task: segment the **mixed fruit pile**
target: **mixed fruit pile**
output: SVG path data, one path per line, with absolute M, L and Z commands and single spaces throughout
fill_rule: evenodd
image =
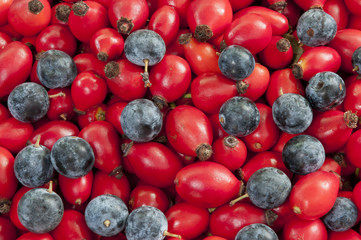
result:
M 361 240 L 361 128 L 361 0 L 62 0 L 0 0 L 0 240 L 116 240 L 234 240 L 357 240 Z

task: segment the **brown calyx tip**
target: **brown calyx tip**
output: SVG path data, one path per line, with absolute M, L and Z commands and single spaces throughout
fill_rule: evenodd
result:
M 237 92 L 240 94 L 244 94 L 246 93 L 249 86 L 249 83 L 246 82 L 242 80 L 241 81 L 237 81 L 236 84 Z
M 194 37 L 200 42 L 205 42 L 209 40 L 213 35 L 213 33 L 211 29 L 208 25 L 202 24 L 201 25 L 197 25 L 195 30 Z
M 303 77 L 303 70 L 300 64 L 296 63 L 291 66 L 292 70 L 292 72 L 293 74 L 296 79 L 302 79 Z
M 210 144 L 204 143 L 202 144 L 201 144 L 197 147 L 196 152 L 197 157 L 202 161 L 204 161 L 210 158 L 213 153 L 212 146 Z
M 55 15 L 56 19 L 57 19 L 62 22 L 67 23 L 68 23 L 69 17 L 71 11 L 71 7 L 67 5 L 60 5 L 56 7 L 55 11 Z
M 118 179 L 122 179 L 121 178 L 123 175 L 123 167 L 121 166 L 117 166 L 119 167 L 114 168 L 112 172 L 108 174 L 110 175 L 108 176 L 113 176 Z
M 281 52 L 286 52 L 290 49 L 291 45 L 291 44 L 289 40 L 285 38 L 281 38 L 281 39 L 277 41 L 276 45 L 277 49 Z
M 30 2 L 29 0 L 28 7 L 29 11 L 34 14 L 39 14 L 42 10 L 44 7 L 44 5 L 38 0 L 31 0 Z
M 114 78 L 119 75 L 120 72 L 119 65 L 118 63 L 114 61 L 112 61 L 108 62 L 105 66 L 104 71 L 106 77 L 110 79 Z
M 357 114 L 353 113 L 351 113 L 353 112 L 349 110 L 344 113 L 344 120 L 348 128 L 357 128 L 358 121 L 358 117 Z
M 332 157 L 334 160 L 335 161 L 342 167 L 340 168 L 344 168 L 348 166 L 347 165 L 345 159 L 345 153 L 341 152 L 339 152 L 334 154 L 333 153 Z
M 223 144 L 228 147 L 231 148 L 232 148 L 236 147 L 239 142 L 239 140 L 235 137 L 230 135 L 230 136 L 225 137 L 223 140 Z
M 72 9 L 74 13 L 74 15 L 79 16 L 85 16 L 89 8 L 89 6 L 85 3 L 83 1 L 79 1 L 75 3 L 72 7 Z
M 268 226 L 273 226 L 278 217 L 278 214 L 272 211 L 272 209 L 269 209 L 265 211 L 265 216 L 266 222 Z
M 9 212 L 10 210 L 11 205 L 11 201 L 8 199 L 0 199 L 0 214 L 5 214 Z
M 134 143 L 132 140 L 131 142 L 127 143 L 123 143 L 121 146 L 121 150 L 123 154 L 123 157 L 125 157 L 129 154 L 130 150 Z
M 156 104 L 159 109 L 162 109 L 168 106 L 168 104 L 165 98 L 161 96 L 155 95 L 157 96 L 153 96 L 152 99 L 152 101 Z
M 189 43 L 192 37 L 192 34 L 190 33 L 184 33 L 186 34 L 181 34 L 178 39 L 178 43 L 182 45 L 185 45 Z
M 100 107 L 99 106 L 96 112 L 95 117 L 97 121 L 104 121 L 105 119 L 106 112 Z
M 275 3 L 271 5 L 270 4 L 270 9 L 271 9 L 280 13 L 283 13 L 284 10 L 287 5 L 287 2 L 277 2 Z
M 242 180 L 243 182 L 244 180 L 244 175 L 242 169 L 243 168 L 239 168 L 236 170 L 236 174 L 237 178 Z
M 129 35 L 134 26 L 132 19 L 124 18 L 126 17 L 121 17 L 117 22 L 117 29 L 119 33 L 121 33 Z
M 97 55 L 97 57 L 100 61 L 104 61 L 104 62 L 108 60 L 108 56 L 109 57 L 107 53 L 103 52 L 99 52 Z

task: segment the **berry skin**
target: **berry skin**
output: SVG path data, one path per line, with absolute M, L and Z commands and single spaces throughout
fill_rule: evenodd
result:
M 13 89 L 8 98 L 8 107 L 10 112 L 14 118 L 22 122 L 28 123 L 29 122 L 34 122 L 40 119 L 45 116 L 49 108 L 49 100 L 47 92 L 44 87 L 38 84 L 30 82 L 26 82 L 19 85 Z
M 17 178 L 24 186 L 33 188 L 41 186 L 50 181 L 54 173 L 54 169 L 51 163 L 50 158 L 50 150 L 44 146 L 42 146 L 37 143 L 26 147 L 19 152 L 15 158 L 14 167 L 15 174 Z
M 274 121 L 279 128 L 284 132 L 291 134 L 295 134 L 304 132 L 308 128 L 312 122 L 313 116 L 312 108 L 307 100 L 299 94 L 288 93 L 284 94 L 277 98 L 272 107 L 272 113 Z
M 36 233 L 44 233 L 52 231 L 60 222 L 62 218 L 64 210 L 63 203 L 59 195 L 52 191 L 42 188 L 34 188 L 24 194 L 20 200 L 18 206 L 18 214 L 20 222 L 30 231 Z
M 40 56 L 37 66 L 37 74 L 41 83 L 46 87 L 52 89 L 57 88 L 61 88 L 65 87 L 70 86 L 77 75 L 77 71 L 76 64 L 70 56 L 64 52 L 59 50 L 48 50 Z
M 235 238 L 235 240 L 247 240 L 251 239 L 270 240 L 278 240 L 277 234 L 269 227 L 267 225 L 258 223 L 256 224 L 252 224 L 245 227 L 240 230 L 237 234 Z
M 160 132 L 162 128 L 163 120 L 162 115 L 159 109 L 152 101 L 145 99 L 137 99 L 128 103 L 122 111 L 120 119 L 122 128 L 124 133 L 127 137 L 133 141 L 138 142 L 147 142 L 153 140 Z
M 346 96 L 346 89 L 345 84 L 343 80 L 340 76 L 335 73 L 331 72 L 322 72 L 318 73 L 311 78 L 306 88 L 306 97 L 314 109 L 322 111 L 326 111 L 331 109 L 341 104 Z
M 356 49 L 352 55 L 352 58 L 351 58 L 353 70 L 358 74 L 361 74 L 361 47 L 360 47 Z
M 245 48 L 241 46 L 235 45 L 231 45 L 224 49 L 219 56 L 218 65 L 222 73 L 227 77 L 234 80 L 240 80 L 244 79 L 250 75 L 253 71 L 255 66 L 255 61 L 251 53 Z
M 69 136 L 65 136 L 56 141 L 51 151 L 51 161 L 56 171 L 68 178 L 78 178 L 86 175 L 92 168 L 94 164 L 95 160 L 94 153 L 91 147 L 88 142 L 83 139 L 79 137 Z
M 285 173 L 280 170 L 276 168 L 270 167 L 265 167 L 255 172 L 250 178 L 247 184 L 247 192 L 252 203 L 258 207 L 265 209 L 269 209 L 277 207 L 283 204 L 289 195 L 292 187 L 291 182 Z
M 246 136 L 250 134 L 258 127 L 260 120 L 260 114 L 254 102 L 249 99 L 245 97 L 233 97 L 225 102 L 220 109 L 219 114 L 219 120 L 222 127 L 228 134 L 233 135 L 240 137 Z
M 168 228 L 168 223 L 166 218 L 164 214 L 158 209 L 153 207 L 147 206 L 143 206 L 134 210 L 130 213 L 126 222 L 125 233 L 127 239 L 130 240 L 148 239 L 151 240 L 161 240 L 165 238 L 164 232 L 166 232 Z
M 290 139 L 286 144 L 282 152 L 282 157 L 283 161 L 288 169 L 294 173 L 298 174 L 303 175 L 316 171 L 322 166 L 325 160 L 325 151 L 320 141 L 313 137 L 308 135 L 299 135 Z
M 116 235 L 124 229 L 126 220 L 129 214 L 128 209 L 126 205 L 120 198 L 110 194 L 104 194 L 106 195 L 101 195 L 91 200 L 88 204 L 85 210 L 85 220 L 87 225 L 91 230 L 99 235 L 107 237 L 114 236 Z
M 299 19 L 297 26 L 297 35 L 301 42 L 306 45 L 312 47 L 324 45 L 328 44 L 335 36 L 337 31 L 337 25 L 334 19 L 330 15 L 326 13 L 321 9 L 317 8 L 313 8 L 305 12 Z
M 334 205 L 330 211 L 323 217 L 323 221 L 327 228 L 333 231 L 339 232 L 348 230 L 349 229 L 353 227 L 356 223 L 358 217 L 358 213 L 357 208 L 353 202 L 350 199 L 342 197 L 338 197 Z

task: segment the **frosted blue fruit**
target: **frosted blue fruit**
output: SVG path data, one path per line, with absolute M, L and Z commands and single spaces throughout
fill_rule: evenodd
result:
M 109 194 L 105 194 L 96 197 L 89 202 L 85 210 L 85 218 L 87 226 L 94 232 L 98 235 L 108 237 L 117 235 L 119 232 L 123 231 L 125 226 L 126 220 L 129 214 L 128 209 L 126 205 L 119 197 Z
M 59 195 L 54 192 L 50 192 L 46 189 L 42 188 L 34 188 L 25 193 L 19 202 L 18 207 L 18 216 L 21 223 L 30 231 L 36 233 L 46 233 L 51 231 L 57 227 L 61 220 L 64 212 L 64 208 L 63 203 Z
M 313 47 L 325 45 L 329 43 L 335 37 L 337 30 L 337 26 L 336 22 L 331 15 L 328 14 L 319 8 L 312 8 L 302 14 L 299 19 L 297 25 L 296 29 L 297 31 L 297 35 L 300 41 L 305 45 Z
M 125 232 L 126 238 L 129 240 L 161 240 L 165 238 L 164 233 L 168 228 L 168 223 L 166 218 L 164 214 L 158 209 L 154 207 L 146 206 L 142 206 L 132 211 L 129 215 L 126 223 Z
M 123 110 L 120 118 L 122 129 L 124 133 L 127 137 L 133 141 L 138 142 L 147 142 L 153 140 L 160 132 L 162 128 L 163 123 L 163 119 L 162 114 L 157 106 L 151 101 L 147 99 L 137 99 L 128 103 Z
M 36 83 L 31 82 L 27 82 L 19 85 L 13 89 L 8 98 L 7 102 L 9 111 L 14 118 L 22 122 L 28 123 L 29 122 L 34 122 L 42 118 L 47 114 L 49 107 L 49 98 L 47 92 L 44 87 Z
M 269 227 L 268 226 L 264 224 L 256 223 L 257 224 L 252 224 L 242 228 L 237 234 L 235 238 L 235 240 L 278 240 L 277 234 Z
M 37 74 L 40 81 L 45 87 L 52 89 L 57 88 L 61 88 L 70 86 L 77 75 L 77 70 L 76 65 L 72 58 L 66 53 L 62 51 L 58 50 L 49 50 L 41 54 L 37 66 Z
M 88 142 L 83 139 L 79 137 L 71 136 L 65 136 L 56 141 L 52 148 L 50 158 L 53 165 L 56 171 L 66 177 L 71 178 L 78 178 L 84 176 L 91 171 L 95 161 L 95 157 L 92 148 Z

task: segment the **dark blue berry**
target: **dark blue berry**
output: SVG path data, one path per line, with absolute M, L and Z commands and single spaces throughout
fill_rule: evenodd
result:
M 360 47 L 356 49 L 353 54 L 352 57 L 351 61 L 352 61 L 353 70 L 358 74 L 361 74 L 361 47 Z
M 161 240 L 165 238 L 165 233 L 168 228 L 168 223 L 166 218 L 164 214 L 158 209 L 154 207 L 148 206 L 143 206 L 138 208 L 137 208 L 130 213 L 127 220 L 125 230 L 125 235 L 128 240 Z
M 322 111 L 326 111 L 331 109 L 341 104 L 346 96 L 346 91 L 345 84 L 343 80 L 340 76 L 335 73 L 331 72 L 321 72 L 312 77 L 309 82 L 306 88 L 306 96 L 309 102 L 314 109 Z
M 62 51 L 58 50 L 49 50 L 43 53 L 42 53 L 39 59 L 37 66 L 37 74 L 41 83 L 46 87 L 52 89 L 57 88 L 61 88 L 65 87 L 70 86 L 77 75 L 77 70 L 76 65 L 72 58 L 66 53 Z
M 137 99 L 128 103 L 121 113 L 121 125 L 125 135 L 133 141 L 138 142 L 147 142 L 153 140 L 160 132 L 162 127 L 163 121 L 162 115 L 158 107 L 151 101 L 147 99 Z
M 358 216 L 358 212 L 357 208 L 353 202 L 350 199 L 342 197 L 337 197 L 336 201 L 332 209 L 323 217 L 323 221 L 327 228 L 333 231 L 339 232 L 348 230 L 349 229 L 353 227 L 356 223 Z
M 38 143 L 27 146 L 20 151 L 17 155 L 15 159 L 14 166 L 14 171 L 17 178 L 22 185 L 32 188 L 41 186 L 50 181 L 52 178 L 54 171 L 53 166 L 50 160 L 50 151 L 45 146 L 39 145 Z
M 7 101 L 9 110 L 13 117 L 18 120 L 22 122 L 34 122 L 42 118 L 47 114 L 49 107 L 49 100 L 47 92 L 44 87 L 38 84 L 31 82 L 27 82 L 19 85 L 13 89 L 9 96 Z
M 279 239 L 277 235 L 271 228 L 264 224 L 256 223 L 257 224 L 252 224 L 242 228 L 237 234 L 235 238 L 235 240 L 277 240 Z
M 255 65 L 255 61 L 253 55 L 245 48 L 241 46 L 236 45 L 232 45 L 225 48 L 221 53 L 218 61 L 218 65 L 222 73 L 227 77 L 233 80 L 242 80 L 246 78 L 253 72 Z
M 219 113 L 219 120 L 222 127 L 228 134 L 233 135 L 240 137 L 245 136 L 250 134 L 258 127 L 260 120 L 260 115 L 259 111 L 254 102 L 249 99 L 245 97 L 240 97 L 236 96 L 226 101 L 221 107 Z
M 145 66 L 144 60 L 148 58 L 149 62 L 148 65 L 151 66 L 156 64 L 160 62 L 165 55 L 166 47 L 164 41 L 160 35 L 154 31 L 145 29 L 141 29 L 133 32 L 129 35 L 125 41 L 124 46 L 124 52 L 127 59 L 131 62 L 137 65 L 141 66 Z
M 52 191 L 42 188 L 34 188 L 25 193 L 20 200 L 18 204 L 18 211 L 17 211 L 20 222 L 24 225 L 25 228 L 32 232 L 37 233 L 46 233 L 51 231 L 57 227 L 61 220 L 63 215 L 64 211 L 63 203 L 59 195 Z
M 108 237 L 116 235 L 123 230 L 125 226 L 126 220 L 129 214 L 128 209 L 126 205 L 119 197 L 109 194 L 105 194 L 96 197 L 89 202 L 85 210 L 85 214 L 84 214 L 87 226 L 94 232 L 98 235 Z
M 337 31 L 337 25 L 335 21 L 332 16 L 328 14 L 321 9 L 317 8 L 312 8 L 302 14 L 298 21 L 297 28 L 297 35 L 300 41 L 305 45 L 313 47 L 318 46 L 325 45 L 329 43 L 335 36 Z
M 51 161 L 56 171 L 66 177 L 71 178 L 78 178 L 86 175 L 92 168 L 94 164 L 95 160 L 94 153 L 91 147 L 88 142 L 83 139 L 79 137 L 69 136 L 65 136 L 56 141 L 52 148 L 51 153 Z
M 274 208 L 279 206 L 283 204 L 289 195 L 292 187 L 289 179 L 285 173 L 280 170 L 276 168 L 271 167 L 267 167 L 256 171 L 250 178 L 247 183 L 247 193 L 252 203 L 259 208 L 268 209 Z
M 304 132 L 310 125 L 313 118 L 313 114 L 312 109 L 308 101 L 302 96 L 298 94 L 288 93 L 282 95 L 276 99 L 272 106 L 272 111 L 273 119 L 276 125 L 284 132 L 291 134 L 295 134 Z
M 290 139 L 285 145 L 282 152 L 282 158 L 285 165 L 290 171 L 297 174 L 304 175 L 318 170 L 323 164 L 325 160 L 325 151 L 323 146 L 320 141 L 313 137 L 308 135 L 299 135 Z

